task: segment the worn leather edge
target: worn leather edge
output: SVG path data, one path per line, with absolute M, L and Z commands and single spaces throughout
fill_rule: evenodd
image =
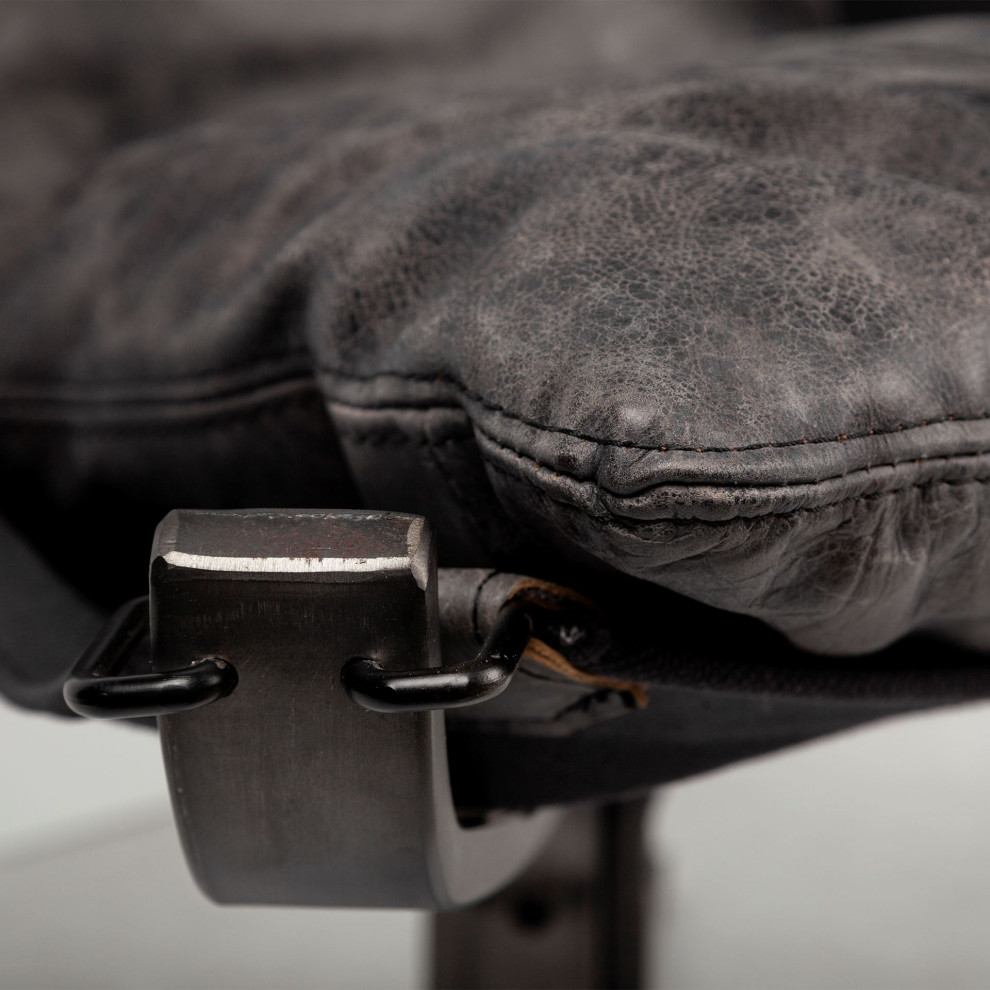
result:
M 990 449 L 947 455 L 918 457 L 854 469 L 810 483 L 797 480 L 755 485 L 714 480 L 708 483 L 665 482 L 658 480 L 644 491 L 622 496 L 603 487 L 597 476 L 583 479 L 558 467 L 548 466 L 478 434 L 479 446 L 489 463 L 509 476 L 543 490 L 549 497 L 581 509 L 593 517 L 614 517 L 627 525 L 653 521 L 724 522 L 741 518 L 786 515 L 802 511 L 816 511 L 859 499 L 897 493 L 910 488 L 934 485 L 990 484 Z
M 466 409 L 464 423 L 472 428 L 487 466 L 595 519 L 610 520 L 629 529 L 655 522 L 719 522 L 820 510 L 858 499 L 882 496 L 921 486 L 936 485 L 990 484 L 990 419 L 946 420 L 886 434 L 875 434 L 852 439 L 837 438 L 828 450 L 821 444 L 743 451 L 652 452 L 658 456 L 648 460 L 650 452 L 604 449 L 588 441 L 565 440 L 539 459 L 508 436 L 495 436 Z M 355 417 L 365 413 L 378 424 L 388 414 L 427 413 L 430 408 L 416 405 L 366 406 L 329 397 L 329 408 L 342 407 Z M 616 475 L 631 467 L 633 480 L 616 483 Z
M 765 620 L 804 649 L 831 654 L 862 654 L 881 648 L 913 629 L 937 628 L 951 638 L 983 613 L 984 565 L 969 537 L 985 503 L 990 474 L 983 456 L 906 464 L 894 471 L 864 471 L 850 481 L 873 488 L 848 491 L 849 480 L 809 486 L 796 492 L 786 485 L 777 494 L 781 499 L 816 495 L 819 504 L 778 506 L 778 514 L 732 515 L 737 486 L 696 486 L 696 494 L 717 510 L 719 497 L 727 503 L 726 518 L 631 519 L 617 514 L 600 493 L 595 480 L 583 483 L 557 479 L 558 489 L 550 488 L 551 472 L 527 472 L 523 459 L 497 463 L 481 443 L 476 450 L 500 510 L 537 545 L 549 548 L 561 559 L 592 567 L 595 561 L 715 607 Z M 371 473 L 384 455 L 377 441 L 401 433 L 410 440 L 408 469 L 415 474 L 415 457 L 426 459 L 425 447 L 415 445 L 425 436 L 435 446 L 455 429 L 459 436 L 471 427 L 467 412 L 446 410 L 441 431 L 434 411 L 408 408 L 366 409 L 331 401 L 328 410 L 338 426 L 345 424 L 351 446 L 360 452 L 362 471 Z M 879 598 L 861 595 L 864 555 L 878 555 L 869 572 L 883 590 Z M 927 553 L 931 560 L 919 578 L 917 563 Z M 770 554 L 784 555 L 769 569 Z M 801 566 L 800 580 L 793 580 L 794 568 Z M 809 599 L 809 584 L 820 590 Z
M 464 410 L 485 460 L 503 473 L 546 492 L 547 496 L 598 518 L 611 517 L 627 524 L 665 520 L 716 522 L 826 508 L 855 499 L 893 493 L 924 485 L 990 484 L 990 419 L 984 414 L 961 420 L 953 416 L 915 424 L 880 427 L 858 434 L 775 441 L 732 449 L 647 449 L 564 435 L 549 449 L 541 432 L 556 433 L 554 429 L 517 421 L 499 431 L 497 418 L 473 408 Z M 164 383 L 156 384 L 157 398 L 140 398 L 138 383 L 75 392 L 7 383 L 0 395 L 0 423 L 37 424 L 69 422 L 95 431 L 154 428 L 182 420 L 214 421 L 226 414 L 237 415 L 243 405 L 261 405 L 315 390 L 315 378 L 304 374 L 260 382 L 250 380 L 267 367 L 264 362 L 246 367 L 247 383 L 214 390 L 196 388 L 195 397 L 179 382 L 171 397 L 163 394 Z M 394 403 L 396 413 L 452 407 L 441 400 L 430 405 Z M 356 411 L 385 412 L 389 407 L 351 403 L 329 395 L 328 403 L 351 406 Z M 290 354 L 275 367 L 297 359 Z

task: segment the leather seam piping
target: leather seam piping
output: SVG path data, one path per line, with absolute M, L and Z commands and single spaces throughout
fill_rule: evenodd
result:
M 784 517 L 801 513 L 817 513 L 845 504 L 897 495 L 908 491 L 941 485 L 955 487 L 976 484 L 990 486 L 990 477 L 958 480 L 934 479 L 880 492 L 865 492 L 821 505 L 755 513 L 751 516 L 739 515 L 724 519 L 708 519 L 686 516 L 639 520 L 629 519 L 607 508 L 611 520 L 627 528 L 638 528 L 668 524 L 721 525 L 750 522 L 769 517 Z M 882 465 L 876 465 L 812 482 L 782 483 L 778 485 L 706 485 L 702 483 L 682 483 L 683 488 L 719 487 L 730 488 L 777 487 L 786 489 L 795 485 L 819 485 L 881 468 L 893 468 L 901 464 L 986 456 L 990 450 L 964 454 L 919 458 Z M 589 515 L 584 508 L 554 494 L 534 480 L 514 474 L 484 455 L 481 450 L 484 463 L 497 473 L 532 488 L 545 497 L 574 511 Z M 618 499 L 639 497 L 618 494 L 602 488 L 594 480 L 580 478 L 557 470 L 556 475 L 562 475 L 581 484 L 591 486 L 601 493 Z M 362 443 L 367 439 L 362 436 L 352 436 L 355 442 Z M 418 446 L 425 446 L 410 437 L 409 442 Z M 524 455 L 518 454 L 521 459 L 532 460 Z M 669 487 L 662 483 L 653 488 Z M 467 438 L 450 438 L 447 442 Z M 502 447 L 515 454 L 512 448 Z M 539 468 L 545 467 L 534 461 Z
M 823 444 L 839 444 L 854 440 L 895 434 L 950 423 L 967 424 L 990 420 L 990 411 L 967 416 L 952 415 L 826 437 L 817 437 L 755 443 L 728 447 L 723 446 L 661 445 L 608 440 L 563 427 L 553 427 L 545 425 L 490 402 L 449 376 L 404 374 L 395 372 L 383 372 L 363 377 L 327 367 L 318 367 L 319 374 L 330 374 L 356 381 L 370 381 L 378 378 L 389 377 L 410 381 L 441 382 L 458 390 L 465 398 L 487 410 L 545 433 L 568 436 L 604 447 L 632 449 L 654 452 L 732 453 Z M 380 405 L 368 405 L 350 402 L 331 395 L 323 394 L 324 401 L 364 411 L 448 409 L 464 408 L 457 403 L 434 402 L 423 405 L 393 402 Z M 149 415 L 140 422 L 107 424 L 85 424 L 105 431 L 137 429 L 145 424 L 157 428 L 170 425 L 169 420 Z M 150 414 L 157 407 L 179 408 L 235 396 L 200 396 L 194 399 L 163 400 L 148 403 Z M 62 403 L 67 406 L 97 403 L 101 400 L 82 400 L 75 398 L 27 399 L 16 397 L 6 401 L 28 405 Z M 69 421 L 31 420 L 14 421 L 16 425 L 51 426 L 80 425 Z M 198 422 L 237 418 L 238 413 L 233 412 L 199 417 Z M 265 389 L 295 382 L 303 383 L 307 379 L 292 378 L 264 384 Z M 140 403 L 133 401 L 119 401 L 105 400 L 104 406 L 133 406 Z M 247 398 L 258 386 L 254 386 L 240 394 Z M 0 413 L 0 424 L 12 418 Z M 6 400 L 0 394 L 0 404 Z
M 173 418 L 149 415 L 128 421 L 95 419 L 86 420 L 72 419 L 15 419 L 0 412 L 0 430 L 13 429 L 69 430 L 94 433 L 119 434 L 147 432 L 179 431 L 216 425 L 228 422 L 248 419 L 282 407 L 308 404 L 318 399 L 322 408 L 326 408 L 315 382 L 300 381 L 300 387 L 287 394 L 260 395 L 256 392 L 240 395 L 241 405 L 219 412 L 207 412 L 200 415 L 186 410 L 184 415 Z M 196 400 L 195 405 L 203 404 L 203 400 Z
M 971 485 L 990 486 L 990 477 L 955 481 L 935 479 L 881 492 L 856 494 L 824 505 L 766 512 L 751 516 L 737 516 L 725 519 L 709 520 L 696 517 L 677 517 L 646 520 L 636 520 L 620 516 L 608 509 L 609 522 L 618 527 L 632 531 L 649 527 L 663 527 L 671 525 L 720 526 L 755 523 L 764 518 L 785 517 L 806 513 L 816 513 L 858 502 L 876 500 L 905 493 L 909 491 L 939 486 L 960 487 Z M 485 462 L 497 473 L 532 488 L 549 500 L 586 516 L 591 515 L 580 506 L 561 498 L 529 479 L 516 475 L 489 461 Z
M 505 407 L 491 402 L 450 376 L 439 374 L 433 375 L 392 372 L 381 372 L 363 376 L 321 365 L 316 370 L 321 374 L 363 382 L 389 377 L 401 380 L 440 383 L 452 387 L 467 399 L 490 411 L 543 432 L 569 436 L 601 446 L 633 449 L 657 452 L 731 453 L 758 450 L 830 443 L 840 443 L 875 436 L 889 435 L 951 422 L 963 424 L 990 420 L 990 411 L 964 416 L 955 414 L 885 427 L 872 428 L 864 431 L 827 436 L 754 443 L 728 447 L 667 444 L 663 445 L 608 440 L 563 427 L 551 427 L 509 410 Z M 456 408 L 456 403 L 435 403 L 429 406 L 395 402 L 378 405 L 365 405 L 327 396 L 327 401 L 370 411 L 392 409 L 441 408 Z
M 674 488 L 686 490 L 708 488 L 733 490 L 748 489 L 789 489 L 801 486 L 809 487 L 822 486 L 861 474 L 868 476 L 870 472 L 902 465 L 983 457 L 990 454 L 990 449 L 965 453 L 915 458 L 875 465 L 811 481 L 764 483 L 686 482 L 658 482 L 633 493 L 618 493 L 604 487 L 592 478 L 584 478 L 545 464 L 500 443 L 479 428 L 479 432 L 494 445 L 521 460 L 528 461 L 536 466 L 536 470 L 552 472 L 554 478 L 561 477 L 595 489 L 597 493 L 619 500 L 637 499 L 657 489 Z M 388 446 L 404 444 L 411 446 L 430 447 L 468 441 L 469 437 L 451 437 L 431 444 L 408 436 L 378 437 L 352 433 L 344 430 L 337 433 L 343 439 L 365 446 Z M 497 464 L 479 450 L 485 463 L 509 477 L 526 483 L 540 491 L 547 491 L 534 480 L 517 475 Z M 677 520 L 695 522 L 728 522 L 732 519 L 714 520 L 683 516 L 679 517 L 662 517 L 655 520 L 639 520 L 640 524 L 657 523 Z M 775 513 L 765 513 L 732 517 L 738 519 L 757 518 Z M 960 483 L 946 480 L 947 484 L 965 483 L 972 479 L 961 479 Z M 938 482 L 943 479 L 931 479 L 918 485 Z M 801 507 L 778 514 L 794 511 L 802 511 Z M 840 503 L 827 503 L 824 508 Z M 565 500 L 560 500 L 564 504 L 573 505 Z M 864 498 L 872 493 L 863 493 Z
M 651 483 L 634 492 L 628 493 L 615 492 L 603 486 L 593 478 L 584 478 L 559 468 L 553 467 L 496 440 L 479 427 L 478 431 L 491 444 L 520 460 L 534 464 L 536 471 L 551 471 L 553 478 L 562 477 L 581 484 L 594 486 L 599 492 L 612 498 L 625 500 L 638 499 L 655 490 L 669 488 L 685 489 L 714 488 L 735 490 L 756 489 L 789 489 L 797 487 L 823 486 L 830 482 L 836 482 L 862 474 L 868 476 L 871 471 L 896 468 L 901 465 L 984 457 L 990 454 L 990 448 L 971 452 L 906 458 L 899 461 L 871 465 L 809 481 L 777 482 L 762 483 L 705 481 L 685 482 L 675 481 Z M 492 463 L 489 458 L 485 458 L 487 463 Z
M 158 404 L 169 405 L 209 401 L 269 386 L 277 387 L 305 377 L 314 380 L 307 352 L 298 350 L 255 360 L 239 362 L 223 369 L 192 371 L 179 378 L 147 379 L 128 379 L 121 381 L 97 381 L 85 383 L 74 381 L 52 382 L 48 380 L 21 379 L 4 382 L 3 386 L 34 390 L 36 394 L 0 396 L 0 401 L 44 404 L 132 406 Z M 203 396 L 175 397 L 162 396 L 151 400 L 143 397 L 134 398 L 112 394 L 113 390 L 172 389 L 213 378 L 219 386 Z M 59 394 L 59 387 L 85 389 L 90 394 Z M 270 373 L 273 369 L 282 373 L 273 378 L 264 378 L 259 381 L 251 380 L 253 376 Z M 294 370 L 296 374 L 286 377 L 285 370 Z M 109 397 L 101 393 L 101 388 L 110 391 Z M 226 389 L 222 385 L 233 379 Z

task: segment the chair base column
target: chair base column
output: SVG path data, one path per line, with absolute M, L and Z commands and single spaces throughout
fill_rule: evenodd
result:
M 645 799 L 572 810 L 540 857 L 519 880 L 496 896 L 473 908 L 436 915 L 433 924 L 433 986 L 440 990 L 484 990 L 491 987 L 506 990 L 619 990 L 634 990 L 643 986 L 643 960 L 652 869 L 645 850 L 643 827 L 647 803 Z

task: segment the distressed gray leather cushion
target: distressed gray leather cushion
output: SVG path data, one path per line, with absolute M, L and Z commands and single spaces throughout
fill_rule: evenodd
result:
M 53 212 L 17 215 L 22 231 L 51 216 L 50 232 L 9 261 L 0 314 L 3 326 L 1 459 L 20 487 L 4 497 L 16 519 L 30 502 L 65 508 L 113 499 L 168 507 L 300 499 L 424 512 L 435 522 L 445 563 L 529 567 L 559 580 L 618 571 L 721 608 L 761 618 L 806 649 L 830 653 L 870 652 L 920 627 L 990 650 L 990 21 L 971 17 L 774 40 L 732 58 L 668 74 L 640 65 L 568 85 L 513 80 L 416 72 L 297 82 L 126 144 L 104 156 Z M 658 633 L 676 614 L 657 613 Z

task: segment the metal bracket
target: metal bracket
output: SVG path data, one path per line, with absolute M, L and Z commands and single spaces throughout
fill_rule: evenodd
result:
M 237 685 L 236 669 L 219 657 L 198 659 L 179 669 L 160 672 L 119 673 L 128 663 L 149 631 L 149 598 L 144 596 L 128 601 L 113 614 L 81 657 L 63 686 L 63 695 L 69 708 L 75 713 L 89 718 L 116 719 L 166 715 L 201 707 L 228 695 Z
M 80 714 L 136 715 L 156 710 L 177 824 L 192 872 L 207 895 L 218 902 L 448 909 L 478 901 L 506 885 L 524 868 L 554 829 L 560 815 L 554 810 L 506 816 L 468 828 L 459 822 L 451 799 L 443 715 L 437 708 L 483 700 L 504 688 L 529 637 L 529 619 L 520 607 L 505 608 L 477 659 L 440 670 L 436 556 L 432 532 L 424 518 L 393 513 L 267 510 L 171 512 L 158 527 L 152 556 L 150 605 L 151 673 L 120 675 L 114 668 L 141 630 L 133 602 L 83 660 L 66 686 L 66 699 Z

